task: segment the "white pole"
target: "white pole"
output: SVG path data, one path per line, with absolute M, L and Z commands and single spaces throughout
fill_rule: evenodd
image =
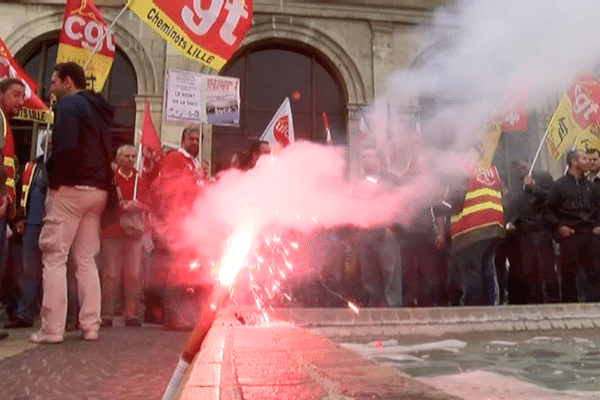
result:
M 100 46 L 116 22 L 128 7 L 129 1 L 128 1 L 123 8 L 112 22 L 105 31 L 102 37 L 96 44 L 92 52 L 89 56 L 83 68 L 85 71 L 88 66 L 93 56 L 98 50 Z
M 137 191 L 138 185 L 139 175 L 141 172 L 140 168 L 141 164 L 142 152 L 142 145 L 140 142 L 138 149 L 138 151 L 136 163 L 136 167 L 137 173 L 136 173 L 134 185 L 133 200 L 137 200 Z
M 540 153 L 544 143 L 547 137 L 549 132 L 547 128 L 539 145 L 533 160 L 529 171 L 528 176 L 531 176 L 535 164 Z

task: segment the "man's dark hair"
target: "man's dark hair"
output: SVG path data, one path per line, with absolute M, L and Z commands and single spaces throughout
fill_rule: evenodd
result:
M 256 154 L 259 154 L 260 152 L 260 148 L 262 144 L 266 144 L 269 145 L 269 142 L 267 141 L 261 140 L 257 140 L 253 142 L 249 150 L 250 157 L 251 157 Z
M 586 154 L 591 155 L 595 153 L 599 155 L 597 156 L 600 156 L 600 150 L 599 150 L 595 148 L 590 148 L 585 151 Z
M 86 89 L 87 82 L 84 69 L 81 66 L 74 62 L 63 62 L 55 65 L 54 70 L 57 74 L 60 79 L 63 80 L 70 76 L 74 84 L 76 89 Z
M 577 154 L 583 152 L 580 150 L 572 150 L 566 153 L 566 160 L 567 166 L 569 166 L 570 167 L 573 161 L 577 158 Z
M 15 78 L 6 78 L 0 81 L 0 92 L 5 93 L 12 85 L 17 84 L 21 85 L 25 89 L 25 85 L 23 81 L 19 79 Z

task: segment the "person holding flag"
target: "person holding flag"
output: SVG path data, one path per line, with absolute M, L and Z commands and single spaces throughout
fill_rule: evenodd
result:
M 102 277 L 102 307 L 101 311 L 102 327 L 111 327 L 113 323 L 114 308 L 120 281 L 122 276 L 125 298 L 125 326 L 137 327 L 141 326 L 139 315 L 141 296 L 141 267 L 143 242 L 142 238 L 143 232 L 128 230 L 126 225 L 120 220 L 104 228 L 101 235 Z M 115 173 L 115 178 L 120 194 L 120 203 L 121 213 L 137 213 L 141 217 L 144 209 L 146 208 L 143 204 L 148 192 L 148 185 L 143 175 L 140 175 L 134 167 L 136 152 L 134 147 L 130 145 L 122 145 L 117 151 L 116 160 L 118 167 Z

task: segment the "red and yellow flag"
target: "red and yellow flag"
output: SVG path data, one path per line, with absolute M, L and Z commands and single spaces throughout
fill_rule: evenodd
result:
M 14 58 L 1 38 L 0 39 L 0 80 L 7 78 L 13 78 L 20 79 L 25 85 L 25 97 L 24 106 L 15 118 L 24 120 L 28 120 L 46 123 L 51 123 L 53 119 L 52 114 L 42 100 L 35 94 L 38 88 L 38 84 L 30 78 L 26 72 L 21 67 Z
M 577 148 L 600 148 L 600 136 L 598 132 L 598 123 L 600 119 L 600 85 L 597 79 L 587 73 L 577 78 L 563 97 L 549 124 L 546 141 L 549 152 L 557 161 L 575 140 Z
M 128 3 L 128 7 L 153 30 L 185 56 L 191 59 L 218 71 L 234 53 L 242 40 L 252 21 L 252 0 L 213 0 L 209 1 L 195 0 L 135 0 Z
M 97 45 L 97 50 L 92 56 L 85 70 L 88 81 L 88 87 L 98 92 L 102 90 L 111 68 L 114 56 L 115 48 L 114 34 L 110 32 L 104 37 L 106 29 L 106 23 L 100 12 L 91 0 L 67 0 L 66 2 L 59 42 L 57 58 L 56 62 L 74 62 L 84 67 Z

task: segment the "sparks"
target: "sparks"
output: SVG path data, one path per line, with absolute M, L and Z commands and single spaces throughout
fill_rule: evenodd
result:
M 253 237 L 250 232 L 250 229 L 244 228 L 240 228 L 229 238 L 225 252 L 225 253 L 221 261 L 221 266 L 219 272 L 219 283 L 226 286 L 231 285 L 235 279 L 245 260 L 251 248 Z

